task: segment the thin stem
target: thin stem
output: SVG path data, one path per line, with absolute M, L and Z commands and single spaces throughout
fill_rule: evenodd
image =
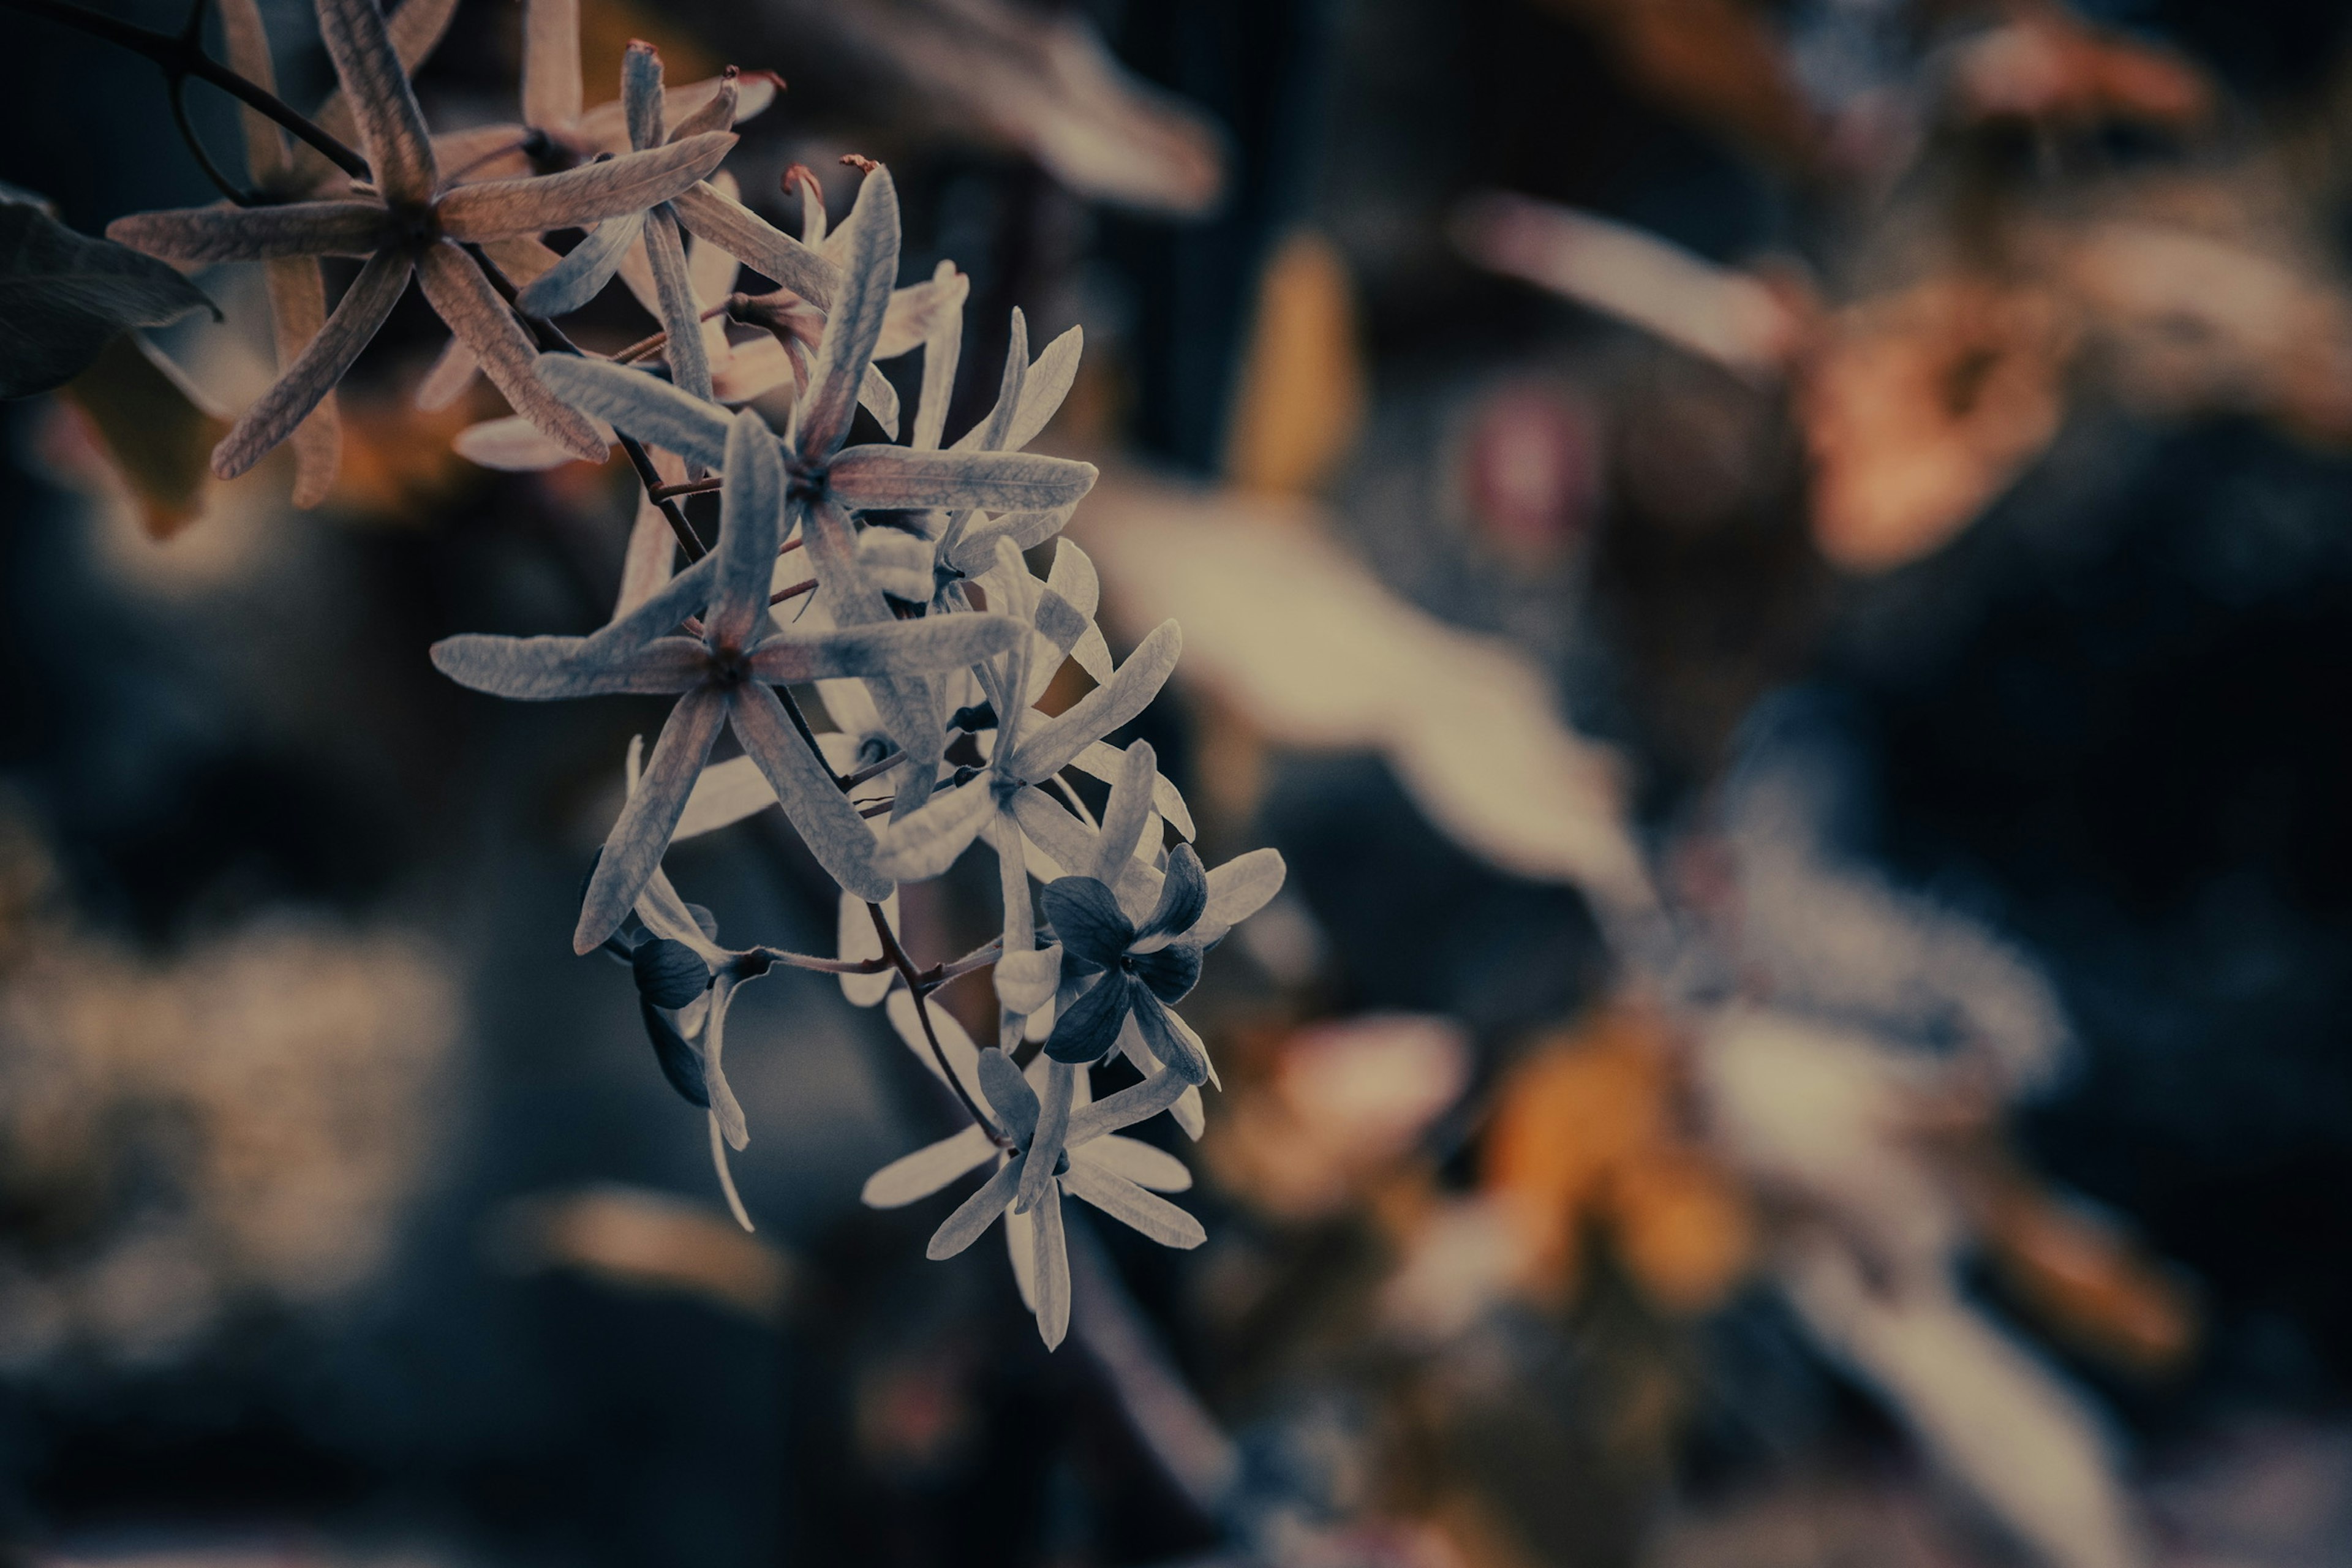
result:
M 929 989 L 936 989 L 963 976 L 996 963 L 1002 957 L 1003 939 L 999 937 L 992 940 L 972 952 L 946 964 L 934 966 L 928 973 L 936 977 Z
M 257 205 L 255 196 L 233 182 L 214 162 L 194 128 L 186 108 L 184 89 L 187 78 L 173 72 L 167 79 L 167 97 L 175 124 L 187 148 L 208 180 L 234 205 L 248 207 Z
M 812 578 L 774 592 L 770 597 L 771 606 L 814 591 L 819 586 L 818 580 Z
M 838 974 L 872 974 L 895 968 L 887 955 L 856 961 L 829 959 L 769 947 L 762 947 L 753 950 L 771 962 L 802 969 Z
M 643 444 L 628 434 L 616 432 L 617 439 L 648 496 L 656 504 L 690 562 L 698 561 L 709 552 L 681 509 L 672 500 L 653 496 L 663 482 Z M 495 262 L 477 243 L 465 246 L 489 282 L 544 352 L 555 352 L 587 357 L 554 322 L 524 312 L 517 303 L 519 291 Z M 14 4 L 16 0 L 0 0 L 0 4 Z
M 648 493 L 649 498 L 656 502 L 680 496 L 715 491 L 722 487 L 723 480 L 716 476 L 702 479 L 656 486 Z
M 919 1018 L 937 1066 L 972 1119 L 1000 1147 L 1012 1147 L 1010 1140 L 981 1109 L 948 1061 L 927 1007 L 927 993 L 931 987 L 915 968 L 878 903 L 866 904 L 887 959 L 908 985 Z
M 845 792 L 893 768 L 905 760 L 905 752 L 894 750 L 891 753 L 868 766 L 859 770 L 840 782 Z
M 270 92 L 210 58 L 190 37 L 177 37 L 115 19 L 66 0 L 0 0 L 0 6 L 37 16 L 141 55 L 173 76 L 199 79 L 234 96 L 320 152 L 354 180 L 373 180 L 365 158 Z

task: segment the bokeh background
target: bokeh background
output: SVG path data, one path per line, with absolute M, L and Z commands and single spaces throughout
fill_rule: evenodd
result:
M 0 1549 L 23 1563 L 1407 1565 L 1416 1568 L 2307 1568 L 2352 1561 L 2352 20 L 2305 0 L 583 0 L 590 101 L 640 37 L 685 80 L 730 62 L 788 80 L 730 162 L 750 203 L 791 226 L 782 171 L 882 158 L 907 203 L 906 279 L 951 257 L 973 279 L 955 430 L 986 409 L 1013 306 L 1044 336 L 1085 327 L 1082 381 L 1041 446 L 1104 468 L 1071 532 L 1100 564 L 1112 642 L 1177 615 L 1186 663 L 1139 729 L 1191 796 L 1212 858 L 1270 843 L 1292 868 L 1284 897 L 1213 957 L 1197 1007 L 1225 1082 L 1190 1162 L 1210 1243 L 1185 1255 L 1077 1230 L 1073 1338 L 1047 1356 L 996 1247 L 924 1263 L 935 1208 L 861 1209 L 865 1175 L 956 1121 L 919 1065 L 823 975 L 782 976 L 739 1005 L 734 1075 L 755 1135 L 737 1168 L 757 1235 L 727 1221 L 694 1111 L 664 1090 L 622 970 L 567 952 L 572 902 L 620 797 L 620 753 L 657 708 L 497 705 L 439 680 L 423 650 L 454 630 L 583 630 L 604 618 L 634 502 L 624 466 L 499 473 L 449 447 L 494 401 L 424 414 L 411 401 L 443 333 L 411 297 L 346 384 L 344 473 L 325 507 L 295 512 L 279 460 L 223 486 L 187 466 L 269 375 L 257 279 L 205 276 L 229 318 L 153 334 L 184 386 L 128 342 L 66 391 L 0 416 Z M 208 198 L 147 64 L 15 14 L 0 66 L 0 173 L 91 233 L 124 212 Z M 681 845 L 672 875 L 734 928 L 806 951 L 832 941 L 833 893 L 777 820 Z M 519 7 L 468 0 L 417 84 L 439 125 L 511 117 Z M 960 952 L 991 929 L 993 881 L 958 875 L 908 904 L 916 951 Z M 304 6 L 264 5 L 296 103 L 329 85 Z M 648 330 L 617 291 L 582 335 L 612 349 Z M 198 130 L 234 149 L 227 101 L 195 93 Z M 1617 918 L 1644 869 L 1672 920 Z

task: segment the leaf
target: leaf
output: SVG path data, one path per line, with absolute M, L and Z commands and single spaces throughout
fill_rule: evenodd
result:
M 149 536 L 164 540 L 194 521 L 199 512 L 203 487 L 209 476 L 209 452 L 229 426 L 198 405 L 136 335 L 125 333 L 101 347 L 95 360 L 61 389 L 89 421 L 97 439 L 140 503 Z
M 23 397 L 55 389 L 90 365 L 109 342 L 130 328 L 164 326 L 201 309 L 222 314 L 205 294 L 166 265 L 114 242 L 79 234 L 33 205 L 12 200 L 0 203 L 0 397 Z

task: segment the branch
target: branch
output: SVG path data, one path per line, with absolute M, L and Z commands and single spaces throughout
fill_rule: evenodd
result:
M 1012 1147 L 1009 1138 L 982 1109 L 949 1064 L 929 1013 L 926 995 L 940 982 L 918 973 L 878 903 L 867 902 L 866 907 L 884 948 L 885 956 L 908 986 L 915 1010 L 938 1068 L 973 1121 L 1000 1147 Z
M 135 53 L 161 67 L 172 79 L 195 78 L 226 91 L 320 152 L 354 180 L 373 181 L 365 158 L 270 92 L 210 58 L 194 40 L 122 22 L 64 0 L 0 0 L 1 6 L 47 20 Z

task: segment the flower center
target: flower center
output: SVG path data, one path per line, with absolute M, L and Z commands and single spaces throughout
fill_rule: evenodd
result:
M 404 204 L 389 205 L 390 219 L 397 241 L 411 250 L 421 251 L 439 237 L 440 226 L 436 212 L 432 203 Z
M 709 660 L 709 678 L 713 684 L 724 688 L 731 688 L 744 684 L 751 679 L 751 668 L 749 658 L 741 649 L 731 646 L 722 645 L 711 649 Z

